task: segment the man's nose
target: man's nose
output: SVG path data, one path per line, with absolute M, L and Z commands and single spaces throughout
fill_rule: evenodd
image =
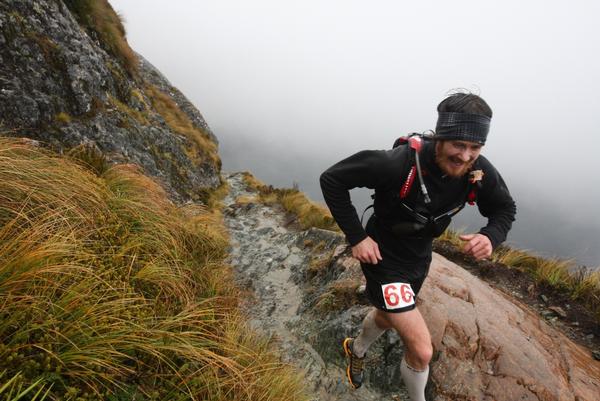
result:
M 467 149 L 468 150 L 461 151 L 458 156 L 462 160 L 460 161 L 466 162 L 470 161 L 472 157 L 471 152 Z

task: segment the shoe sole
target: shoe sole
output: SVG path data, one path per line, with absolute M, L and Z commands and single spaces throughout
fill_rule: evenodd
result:
M 350 384 L 354 389 L 358 389 L 361 385 L 356 385 L 352 380 L 350 370 L 350 361 L 348 361 L 348 363 L 346 371 L 348 380 Z M 348 358 L 351 358 L 351 351 L 349 348 L 349 343 L 351 339 L 352 338 L 346 338 L 343 343 L 343 347 L 345 354 Z

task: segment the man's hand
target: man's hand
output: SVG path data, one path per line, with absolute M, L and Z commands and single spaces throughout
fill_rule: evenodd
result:
M 493 248 L 491 242 L 488 237 L 482 234 L 476 233 L 478 234 L 467 234 L 458 236 L 460 239 L 466 242 L 462 250 L 465 253 L 474 257 L 475 259 L 480 260 L 491 256 Z
M 352 256 L 357 259 L 361 262 L 376 265 L 378 261 L 382 259 L 377 243 L 369 237 L 366 238 L 354 246 L 352 248 Z

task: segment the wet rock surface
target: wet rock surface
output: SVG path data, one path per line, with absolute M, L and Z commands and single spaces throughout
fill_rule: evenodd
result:
M 284 227 L 290 219 L 279 205 L 267 206 L 247 199 L 256 194 L 246 188 L 242 174 L 234 174 L 227 177 L 231 192 L 225 200 L 225 222 L 230 232 L 231 246 L 230 262 L 236 271 L 238 281 L 242 288 L 251 290 L 253 295 L 245 303 L 252 325 L 260 332 L 272 338 L 282 352 L 285 361 L 295 365 L 305 374 L 307 390 L 315 395 L 314 401 L 353 400 L 407 400 L 399 377 L 399 362 L 402 354 L 401 341 L 394 333 L 386 333 L 370 351 L 367 357 L 366 383 L 358 390 L 351 389 L 346 379 L 344 358 L 341 345 L 346 336 L 355 336 L 361 321 L 369 309 L 365 302 L 357 302 L 345 310 L 330 312 L 324 304 L 337 302 L 330 288 L 337 283 L 352 280 L 353 294 L 360 283 L 360 268 L 347 257 L 333 259 L 331 249 L 345 249 L 344 240 L 339 234 L 317 229 L 301 231 L 292 226 Z M 315 261 L 325 261 L 318 271 L 310 271 Z M 243 203 L 236 203 L 237 198 L 247 198 Z
M 430 272 L 422 291 L 419 307 L 430 329 L 437 358 L 432 365 L 431 376 L 437 395 L 434 400 L 494 400 L 501 401 L 524 400 L 598 400 L 600 393 L 600 363 L 594 360 L 588 350 L 574 343 L 562 333 L 554 328 L 523 304 L 494 289 L 457 265 L 435 253 Z
M 279 206 L 266 206 L 252 199 L 256 194 L 246 188 L 241 173 L 228 176 L 231 191 L 227 199 L 225 213 L 232 240 L 231 260 L 240 283 L 255 295 L 246 304 L 255 328 L 273 338 L 283 352 L 284 359 L 305 371 L 307 388 L 315 394 L 316 400 L 408 400 L 400 381 L 399 362 L 402 356 L 402 341 L 395 333 L 387 332 L 370 349 L 367 356 L 366 385 L 358 390 L 349 389 L 344 370 L 345 364 L 340 345 L 344 337 L 357 335 L 361 321 L 369 309 L 360 285 L 364 284 L 358 263 L 351 256 L 340 234 L 314 229 L 303 231 L 285 225 L 291 220 Z M 435 253 L 430 273 L 421 292 L 418 305 L 431 331 L 435 349 L 426 399 L 435 401 L 468 400 L 596 401 L 600 392 L 600 362 L 594 360 L 590 351 L 574 343 L 524 304 L 493 288 L 457 265 Z

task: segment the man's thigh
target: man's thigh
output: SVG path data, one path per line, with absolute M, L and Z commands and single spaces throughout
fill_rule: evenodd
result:
M 430 333 L 424 320 L 418 309 L 416 308 L 411 310 L 399 313 L 389 313 L 381 310 L 377 310 L 378 318 L 388 322 L 389 326 L 393 327 L 401 337 L 407 346 L 415 345 L 424 343 L 428 345 L 431 343 Z

